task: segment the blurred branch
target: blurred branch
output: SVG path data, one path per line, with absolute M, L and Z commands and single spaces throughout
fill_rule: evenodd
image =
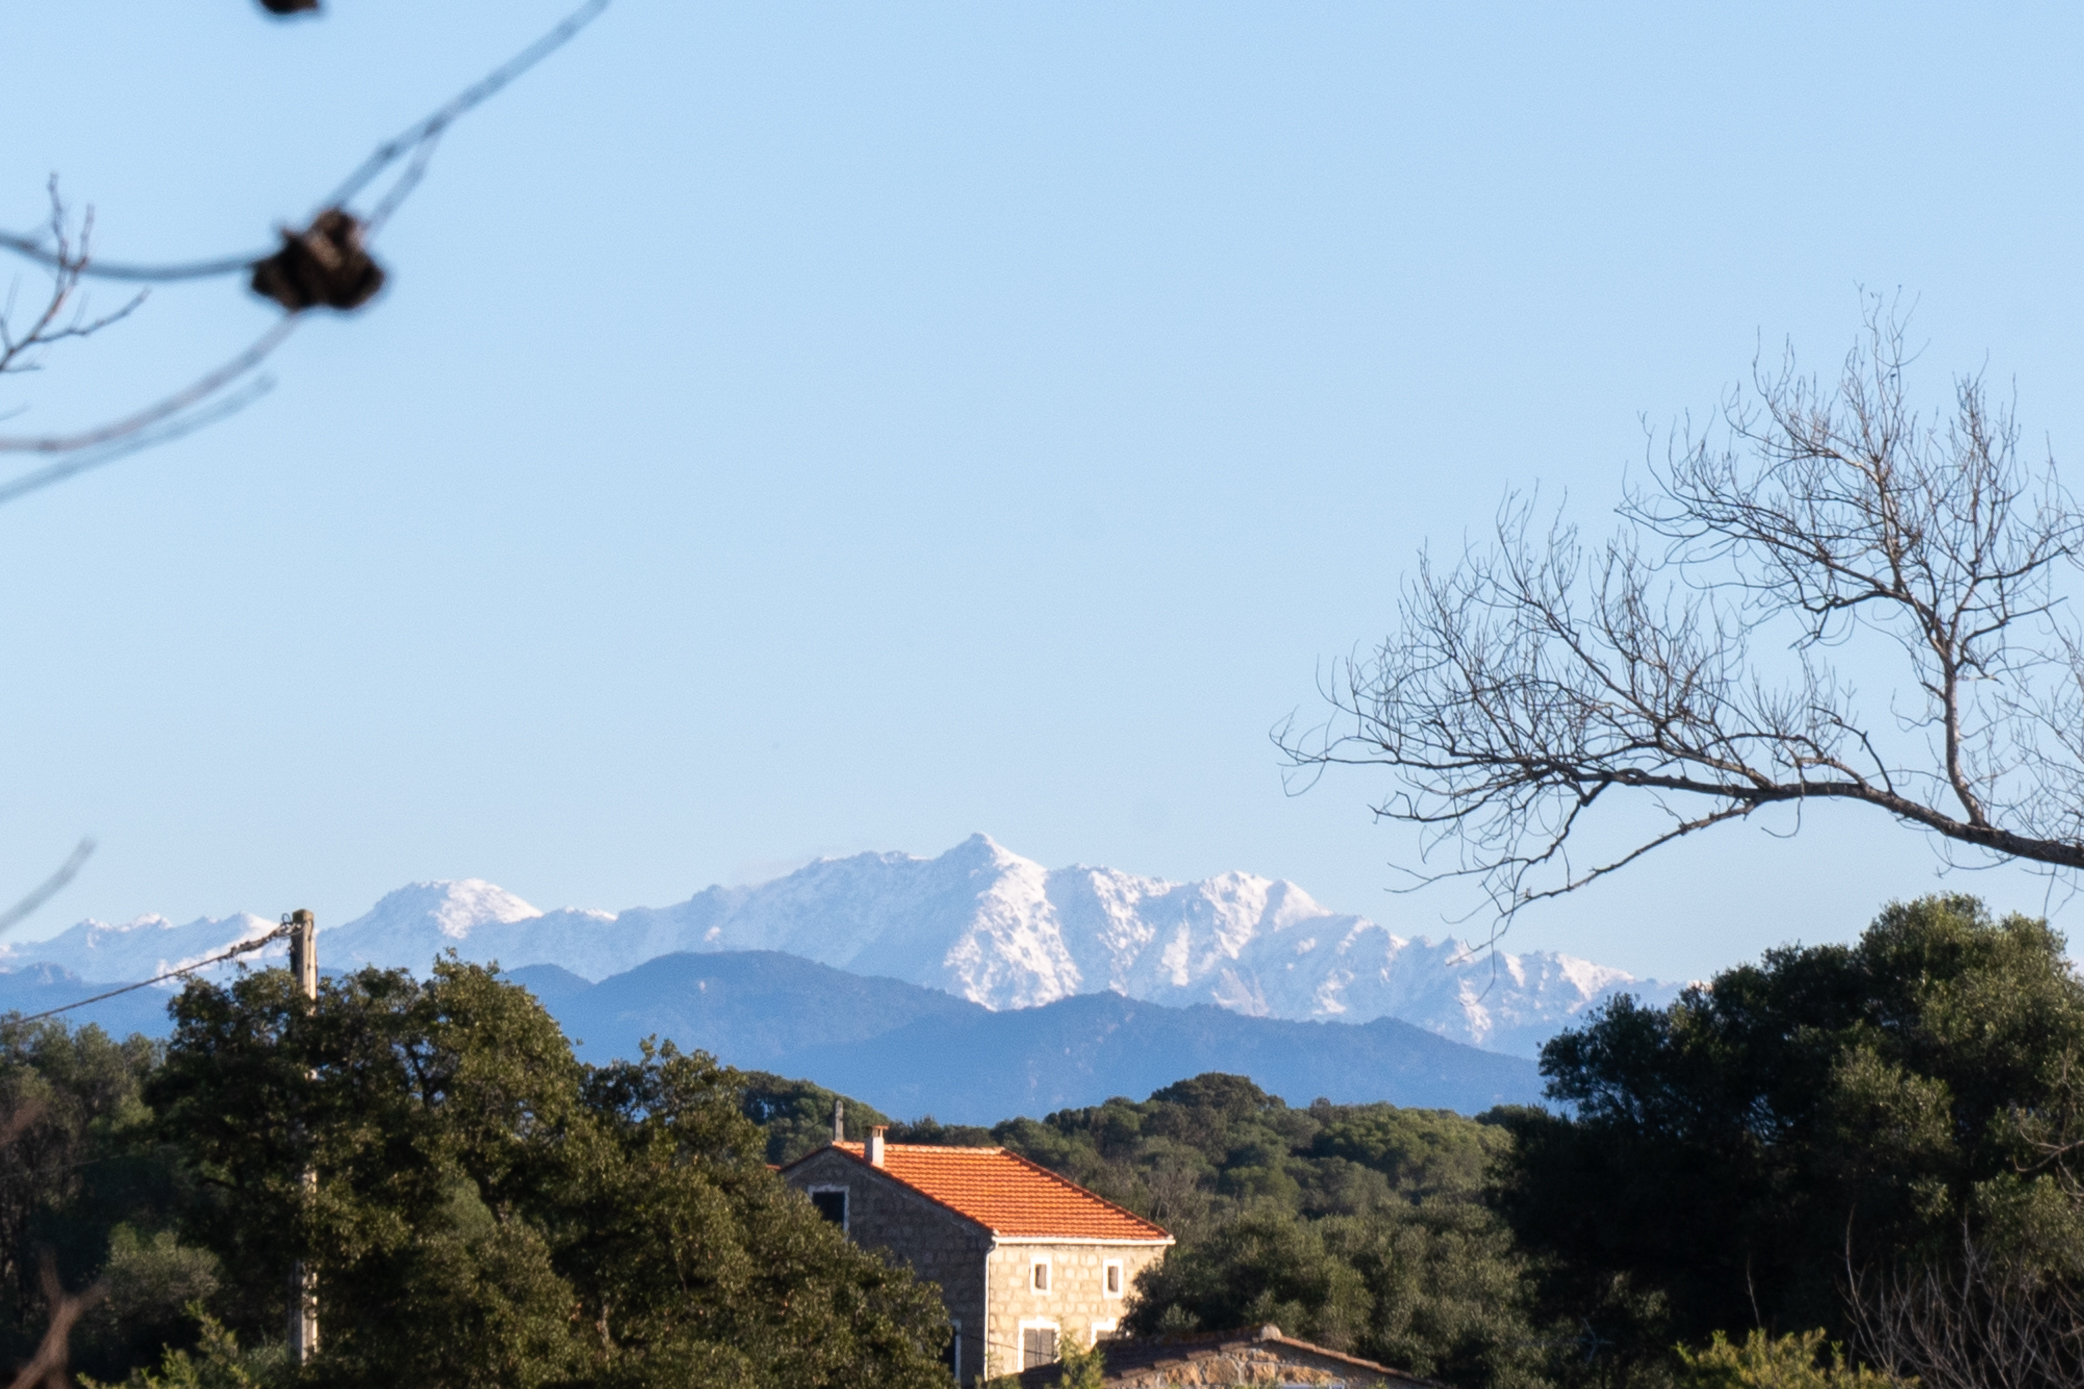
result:
M 49 1322 L 37 1351 L 13 1380 L 11 1389 L 70 1389 L 69 1362 L 69 1340 L 72 1329 L 82 1315 L 98 1303 L 105 1294 L 105 1287 L 97 1283 L 77 1295 L 65 1293 L 47 1254 L 41 1269 L 44 1295 L 49 1312 Z
M 311 223 L 329 212 L 340 211 L 388 169 L 403 160 L 412 160 L 364 224 L 365 239 L 372 238 L 420 179 L 432 150 L 449 127 L 570 41 L 606 9 L 611 0 L 588 0 L 530 45 L 399 134 L 381 144 L 311 213 Z M 169 282 L 246 273 L 276 253 L 273 248 L 185 262 L 150 264 L 79 260 L 74 275 L 137 282 Z M 47 244 L 43 236 L 0 232 L 0 249 L 7 249 L 57 270 L 66 264 L 62 243 Z
M 605 10 L 610 0 L 588 0 L 533 43 L 371 153 L 326 200 L 301 231 L 283 230 L 279 248 L 183 263 L 150 265 L 104 262 L 90 256 L 91 209 L 73 232 L 53 179 L 50 222 L 38 235 L 0 233 L 0 245 L 46 267 L 52 286 L 40 309 L 17 324 L 12 289 L 0 314 L 0 374 L 35 370 L 45 350 L 60 342 L 90 336 L 132 313 L 143 302 L 143 292 L 112 314 L 90 319 L 79 290 L 83 277 L 162 282 L 246 273 L 253 290 L 282 304 L 286 316 L 239 353 L 168 397 L 108 422 L 68 433 L 0 436 L 0 452 L 67 456 L 65 460 L 0 482 L 0 504 L 194 430 L 239 410 L 270 388 L 253 375 L 290 334 L 306 309 L 323 306 L 345 311 L 367 303 L 384 281 L 383 272 L 367 254 L 368 244 L 420 183 L 442 135 L 455 123 L 572 39 Z M 404 166 L 365 220 L 347 211 L 347 204 L 402 161 Z
M 0 453 L 68 453 L 114 443 L 171 421 L 207 401 L 255 370 L 294 330 L 300 320 L 294 315 L 278 321 L 248 348 L 178 392 L 146 408 L 112 422 L 72 434 L 47 436 L 0 436 Z
M 97 846 L 91 838 L 83 838 L 54 873 L 15 905 L 0 914 L 0 934 L 4 934 L 39 909 L 52 897 L 74 879 Z
M 40 1272 L 45 1303 L 49 1310 L 49 1322 L 35 1354 L 18 1372 L 9 1389 L 69 1389 L 69 1345 L 71 1331 L 82 1315 L 102 1300 L 106 1287 L 98 1283 L 76 1295 L 65 1293 L 48 1252 L 42 1257 Z M 0 1150 L 7 1147 L 42 1114 L 42 1107 L 32 1102 L 17 1108 L 0 1121 Z

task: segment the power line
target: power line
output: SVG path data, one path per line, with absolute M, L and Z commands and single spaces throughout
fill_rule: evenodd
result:
M 39 1020 L 183 976 L 256 950 L 291 933 L 291 926 L 281 926 L 265 935 L 235 946 L 219 954 L 159 975 L 147 980 L 124 986 L 72 1003 L 33 1014 L 13 1017 L 12 1022 L 23 1023 Z

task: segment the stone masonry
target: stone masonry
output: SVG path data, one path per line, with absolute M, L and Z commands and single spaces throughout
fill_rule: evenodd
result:
M 1165 1248 L 1086 1242 L 1001 1241 L 991 1249 L 987 1262 L 989 1299 L 986 1329 L 992 1354 L 988 1375 L 1018 1373 L 1022 1368 L 1022 1331 L 1040 1327 L 1087 1345 L 1115 1333 L 1136 1275 L 1164 1258 Z M 1048 1291 L 1035 1291 L 1034 1264 L 1039 1260 L 1049 1263 Z M 1106 1290 L 1106 1264 L 1120 1264 L 1116 1292 Z
M 848 1200 L 846 1231 L 863 1247 L 885 1250 L 923 1279 L 938 1284 L 952 1323 L 961 1335 L 962 1364 L 956 1375 L 966 1385 L 982 1371 L 981 1347 L 973 1343 L 985 1321 L 985 1267 L 992 1243 L 990 1232 L 898 1182 L 890 1180 L 839 1149 L 829 1147 L 813 1153 L 786 1170 L 788 1183 L 809 1194 L 819 1188 L 845 1190 Z

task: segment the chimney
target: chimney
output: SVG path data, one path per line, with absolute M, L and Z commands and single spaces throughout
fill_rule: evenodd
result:
M 832 1119 L 832 1141 L 836 1143 L 843 1142 L 845 1137 L 844 1104 L 843 1099 L 835 1098 Z
M 867 1160 L 871 1166 L 879 1168 L 884 1167 L 885 1153 L 885 1126 L 877 1125 L 871 1127 L 866 1150 Z

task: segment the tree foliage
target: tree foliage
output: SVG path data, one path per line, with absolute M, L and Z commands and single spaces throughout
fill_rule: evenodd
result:
M 156 1048 L 140 1036 L 119 1042 L 95 1027 L 72 1030 L 57 1022 L 23 1023 L 0 1020 L 0 1130 L 6 1138 L 0 1164 L 0 1364 L 25 1360 L 39 1343 L 53 1307 L 45 1269 L 60 1289 L 80 1289 L 99 1277 L 106 1293 L 86 1312 L 73 1337 L 72 1363 L 101 1373 L 188 1337 L 184 1303 L 215 1286 L 216 1262 L 207 1251 L 181 1245 L 167 1226 L 184 1188 L 173 1156 L 151 1140 L 142 1088 L 157 1058 Z
M 1845 1286 L 1860 1271 L 1939 1266 L 1959 1257 L 1963 1230 L 2055 1279 L 2077 1279 L 2084 1242 L 2075 1150 L 2046 1140 L 2050 1116 L 2076 1112 L 2074 1078 L 2084 1066 L 2084 986 L 2065 961 L 2063 940 L 2037 919 L 1992 917 L 1975 898 L 1938 895 L 1888 907 L 1853 946 L 1787 947 L 1689 990 L 1661 1011 L 1623 999 L 1545 1048 L 1543 1068 L 1568 1114 L 1522 1111 L 1507 1118 L 1516 1136 L 1499 1194 L 1501 1208 L 1548 1271 L 1548 1306 L 1609 1319 L 1608 1334 L 1639 1344 L 1704 1341 L 1717 1330 L 1754 1326 L 1852 1331 Z M 1608 1301 L 1617 1286 L 1637 1292 L 1632 1322 Z
M 1822 1330 L 1774 1337 L 1754 1328 L 1739 1345 L 1719 1330 L 1708 1345 L 1697 1351 L 1680 1350 L 1679 1389 L 1893 1389 L 1900 1382 L 1876 1371 L 1849 1363 L 1842 1344 L 1828 1343 Z
M 890 1118 L 872 1107 L 806 1080 L 793 1079 L 762 1071 L 741 1071 L 741 1112 L 765 1134 L 767 1162 L 782 1166 L 832 1141 L 834 1102 L 842 1102 L 849 1136 L 860 1137 L 870 1126 L 891 1124 Z
M 183 1233 L 223 1259 L 225 1333 L 250 1341 L 271 1337 L 286 1310 L 289 1261 L 302 1258 L 318 1268 L 323 1351 L 304 1375 L 313 1384 L 417 1386 L 938 1384 L 942 1313 L 932 1289 L 843 1238 L 765 1166 L 766 1137 L 740 1111 L 742 1079 L 705 1055 L 649 1048 L 640 1059 L 590 1069 L 576 1062 L 556 1025 L 525 991 L 451 959 L 422 983 L 401 972 L 368 970 L 324 982 L 317 1002 L 306 1001 L 281 970 L 249 974 L 227 986 L 193 983 L 175 1004 L 176 1031 L 145 1091 L 162 1134 L 192 1168 L 196 1195 L 181 1212 Z M 318 1173 L 314 1192 L 298 1180 L 307 1165 Z
M 1853 945 L 1778 949 L 1652 1010 L 1623 998 L 1549 1044 L 1543 1064 L 1560 1109 L 1496 1111 L 1479 1119 L 1379 1104 L 1290 1106 L 1238 1075 L 1202 1074 L 1151 1095 L 982 1127 L 895 1124 L 894 1141 L 1004 1145 L 1172 1229 L 1180 1244 L 1134 1288 L 1125 1330 L 1224 1330 L 1261 1323 L 1468 1389 L 1792 1385 L 1870 1389 L 1876 1382 L 1826 1353 L 1830 1341 L 1932 1389 L 2061 1384 L 2084 1344 L 2084 989 L 2044 922 L 1991 916 L 1974 898 L 1942 896 L 1889 906 Z M 661 1047 L 604 1067 L 581 1066 L 535 999 L 488 971 L 446 960 L 424 980 L 372 969 L 326 981 L 313 1003 L 276 970 L 186 989 L 165 1048 L 52 1024 L 0 1025 L 0 1117 L 18 1136 L 0 1178 L 9 1254 L 5 1327 L 16 1358 L 30 1352 L 51 1306 L 36 1251 L 50 1250 L 67 1286 L 106 1291 L 77 1327 L 79 1368 L 131 1388 L 280 1385 L 942 1385 L 943 1313 L 931 1288 L 849 1242 L 766 1166 L 827 1140 L 833 1092 Z M 289 1263 L 301 1257 L 319 1268 L 323 1351 L 301 1374 L 281 1350 Z M 883 1117 L 848 1099 L 854 1126 Z
M 1531 1323 L 1527 1281 L 1510 1232 L 1480 1199 L 1488 1167 L 1509 1141 L 1504 1129 L 1445 1111 L 1402 1109 L 1386 1104 L 1291 1107 L 1240 1076 L 1209 1073 L 1176 1083 L 1139 1102 L 1117 1097 L 1100 1106 L 1007 1121 L 987 1130 L 924 1122 L 892 1129 L 897 1141 L 1002 1144 L 1169 1228 L 1180 1243 L 1163 1265 L 1139 1279 L 1128 1324 L 1131 1330 L 1228 1329 L 1272 1321 L 1295 1335 L 1474 1389 L 1535 1384 L 1554 1347 Z

